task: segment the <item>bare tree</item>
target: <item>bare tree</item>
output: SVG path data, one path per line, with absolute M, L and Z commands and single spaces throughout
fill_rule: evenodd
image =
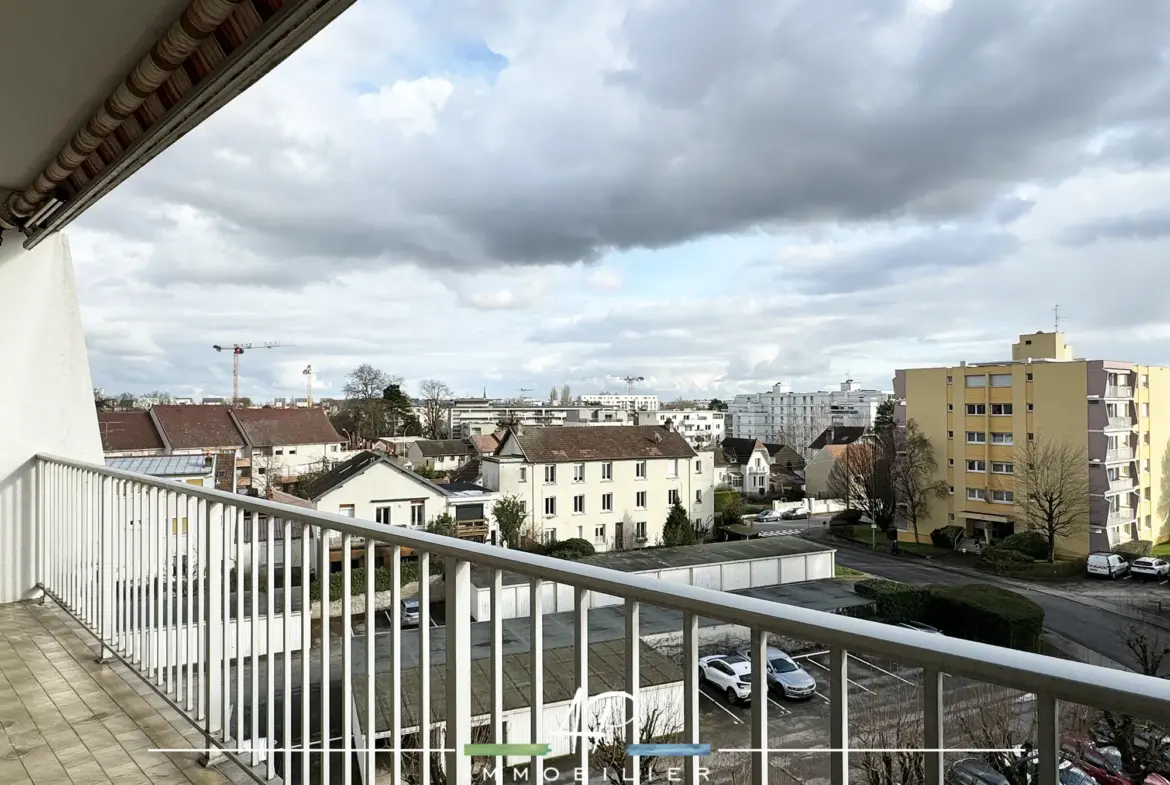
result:
M 910 523 L 915 537 L 915 542 L 919 542 L 919 521 L 928 517 L 931 502 L 947 497 L 949 487 L 945 479 L 936 478 L 938 467 L 933 445 L 912 418 L 904 428 L 890 428 L 885 430 L 880 438 L 892 438 L 894 442 L 893 479 L 899 514 Z
M 1025 743 L 1029 746 L 1035 732 L 1035 711 L 1015 700 L 1021 695 L 1000 687 L 981 683 L 976 683 L 963 688 L 959 695 L 951 697 L 952 705 L 947 717 L 955 720 L 965 747 L 988 750 L 1004 750 L 1016 748 Z M 1028 760 L 1021 754 L 987 752 L 982 755 L 987 763 L 1006 778 L 1011 785 L 1029 785 Z
M 392 377 L 369 364 L 363 363 L 356 368 L 347 375 L 343 390 L 347 398 L 356 399 L 363 399 L 380 398 L 385 387 L 392 383 Z
M 1048 541 L 1048 562 L 1054 562 L 1056 539 L 1087 528 L 1090 509 L 1087 453 L 1084 448 L 1070 442 L 1051 439 L 1042 434 L 1038 434 L 1016 450 L 1014 500 L 1028 529 L 1040 532 Z
M 847 445 L 830 472 L 828 480 L 828 490 L 831 497 L 843 500 L 866 516 L 884 532 L 894 527 L 899 501 L 894 469 L 895 461 L 893 439 L 887 435 Z
M 571 390 L 569 384 L 564 384 L 560 393 L 560 406 L 569 406 L 572 402 Z
M 550 405 L 555 405 L 558 399 L 558 391 L 555 385 L 551 388 L 548 401 Z
M 413 785 L 422 782 L 423 766 L 429 768 L 429 780 L 432 785 L 447 785 L 445 766 L 445 754 L 440 752 L 431 752 L 425 759 L 421 749 L 421 733 L 404 734 L 401 744 L 401 770 L 403 782 Z M 486 768 L 496 766 L 496 759 L 492 757 L 477 757 L 472 758 L 471 767 L 476 782 L 482 779 Z M 471 743 L 476 744 L 492 743 L 490 725 L 479 725 L 471 729 Z M 445 746 L 445 733 L 443 727 L 433 727 L 430 732 L 430 750 L 442 750 Z M 406 727 L 418 725 L 413 712 L 404 712 L 403 723 Z
M 632 765 L 632 760 L 627 756 L 625 732 L 630 721 L 637 721 L 639 743 L 675 743 L 681 741 L 682 722 L 682 707 L 661 692 L 643 693 L 639 718 L 627 718 L 628 706 L 624 697 L 615 696 L 611 699 L 592 701 L 588 731 L 591 735 L 590 765 L 613 785 L 625 785 L 627 767 Z M 657 779 L 656 775 L 678 765 L 678 759 L 650 755 L 638 757 L 639 782 L 651 782 Z
M 401 377 L 392 376 L 364 362 L 347 375 L 343 390 L 348 400 L 347 409 L 351 416 L 340 418 L 350 426 L 359 439 L 376 439 L 386 424 L 387 403 L 383 397 L 383 391 L 392 384 L 401 384 Z
M 446 430 L 444 420 L 447 402 L 452 398 L 452 390 L 442 381 L 435 379 L 424 379 L 419 384 L 420 394 L 423 401 L 425 435 L 431 439 L 439 439 L 444 437 Z
M 922 748 L 923 734 L 921 704 L 917 688 L 905 685 L 896 689 L 896 694 L 875 702 L 857 715 L 853 733 L 853 745 L 861 749 L 870 750 L 858 754 L 858 765 L 868 785 L 925 785 L 925 760 L 922 751 L 906 751 Z
M 1105 745 L 1116 748 L 1121 758 L 1122 768 L 1130 778 L 1132 785 L 1142 785 L 1151 773 L 1165 774 L 1170 768 L 1170 727 L 1130 716 L 1104 710 L 1094 729 Z M 1131 623 L 1123 633 L 1123 641 L 1138 672 L 1150 677 L 1170 679 L 1170 641 L 1154 628 Z

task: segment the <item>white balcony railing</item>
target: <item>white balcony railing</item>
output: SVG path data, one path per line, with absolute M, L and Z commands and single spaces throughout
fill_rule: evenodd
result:
M 1106 460 L 1109 462 L 1115 462 L 1130 461 L 1134 459 L 1135 453 L 1133 447 L 1120 447 L 1106 450 Z
M 367 784 L 375 780 L 375 745 L 361 739 L 360 727 L 385 729 L 390 772 L 378 772 L 377 781 L 402 783 L 404 755 L 436 762 L 451 784 L 477 781 L 465 744 L 505 741 L 505 683 L 504 571 L 527 579 L 527 674 L 515 680 L 531 707 L 524 728 L 511 719 L 510 740 L 543 741 L 545 597 L 564 588 L 573 596 L 573 685 L 588 691 L 590 668 L 588 620 L 593 600 L 625 603 L 623 716 L 643 716 L 639 609 L 645 604 L 680 614 L 681 712 L 676 716 L 683 743 L 700 744 L 699 619 L 709 619 L 751 630 L 750 716 L 738 747 L 749 757 L 755 785 L 767 783 L 770 706 L 764 661 L 769 633 L 818 643 L 828 651 L 828 742 L 817 746 L 828 759 L 831 785 L 847 785 L 856 718 L 850 715 L 851 658 L 867 654 L 922 668 L 921 712 L 926 785 L 942 785 L 948 708 L 943 679 L 976 680 L 1034 695 L 1040 767 L 1036 785 L 1058 785 L 1060 700 L 1157 720 L 1165 718 L 1170 701 L 1169 681 L 701 588 L 268 502 L 47 456 L 38 456 L 37 555 L 45 595 L 70 613 L 101 642 L 104 656 L 122 660 L 200 728 L 208 743 L 262 779 L 328 783 L 331 758 L 341 769 L 341 782 L 351 785 L 357 766 Z M 402 549 L 412 550 L 422 576 L 441 563 L 446 662 L 431 668 L 431 583 L 420 580 L 418 631 L 402 632 Z M 340 658 L 331 653 L 330 625 L 314 624 L 313 587 L 329 595 L 331 532 L 341 533 L 343 550 L 364 537 L 365 584 L 353 595 L 349 552 L 340 561 Z M 351 633 L 354 612 L 377 606 L 374 553 L 390 549 L 390 628 L 358 638 Z M 491 615 L 485 708 L 472 707 L 472 622 L 485 608 Z M 417 635 L 417 676 L 404 681 L 403 639 Z M 698 785 L 705 762 L 688 756 L 674 781 Z M 244 517 L 268 521 L 264 542 L 244 543 Z M 578 770 L 589 771 L 590 744 L 569 747 Z M 473 563 L 489 575 L 483 599 L 470 580 Z M 637 738 L 638 722 L 622 724 L 625 743 L 652 741 Z M 432 691 L 442 695 L 443 722 L 432 722 Z M 627 782 L 640 782 L 637 758 L 626 758 Z M 301 566 L 299 586 L 287 568 L 276 581 L 276 564 Z M 406 749 L 408 737 L 420 727 L 436 731 L 414 735 L 417 745 Z M 503 765 L 495 766 L 494 782 L 503 783 Z M 405 702 L 418 707 L 416 716 L 406 715 Z
M 1113 526 L 1132 522 L 1136 520 L 1136 513 L 1134 509 L 1128 508 L 1122 508 L 1122 509 L 1110 511 L 1107 517 L 1107 526 Z
M 1109 416 L 1107 420 L 1107 429 L 1113 430 L 1120 429 L 1132 429 L 1136 424 L 1132 417 L 1126 416 Z
M 1106 387 L 1106 398 L 1124 398 L 1128 399 L 1133 397 L 1133 388 L 1130 386 L 1120 386 L 1110 385 Z

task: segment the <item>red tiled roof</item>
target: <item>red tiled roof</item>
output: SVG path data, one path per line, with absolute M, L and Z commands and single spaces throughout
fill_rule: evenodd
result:
M 98 412 L 99 428 L 104 452 L 111 452 L 145 450 L 161 450 L 165 446 L 148 412 L 144 411 L 132 411 L 128 412 Z
M 524 428 L 516 437 L 529 461 L 539 463 L 594 460 L 652 458 L 692 458 L 696 453 L 679 433 L 657 425 L 643 426 L 565 427 L 561 426 Z
M 227 405 L 155 405 L 151 411 L 173 449 L 207 449 L 233 447 L 241 447 L 245 445 L 242 435 L 232 420 Z
M 236 408 L 233 413 L 252 445 L 264 447 L 290 445 L 339 443 L 345 440 L 337 432 L 322 409 L 312 407 L 308 408 Z
M 482 454 L 494 454 L 501 441 L 492 433 L 487 435 L 473 435 L 469 437 L 472 441 L 478 451 Z

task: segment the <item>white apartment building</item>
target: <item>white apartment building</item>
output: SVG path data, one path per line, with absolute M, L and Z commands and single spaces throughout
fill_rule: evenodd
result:
M 625 425 L 631 422 L 629 413 L 621 408 L 576 405 L 572 406 L 558 406 L 526 401 L 516 402 L 481 399 L 461 399 L 453 401 L 447 410 L 447 432 L 452 440 L 473 436 L 493 434 L 503 424 L 514 423 L 526 427 L 576 425 Z
M 697 449 L 713 448 L 721 442 L 725 435 L 725 413 L 721 411 L 712 411 L 704 409 L 678 409 L 666 410 L 660 409 L 656 411 L 637 412 L 635 416 L 638 425 L 653 425 L 664 426 L 669 419 L 675 428 L 691 446 Z
M 740 438 L 754 438 L 764 442 L 788 445 L 810 457 L 808 446 L 828 426 L 844 426 L 867 427 L 872 425 L 879 405 L 893 394 L 876 390 L 863 390 L 851 379 L 841 383 L 839 390 L 801 393 L 792 391 L 788 383 L 777 383 L 769 392 L 738 395 L 729 404 L 728 435 Z
M 503 496 L 516 495 L 527 512 L 530 528 L 546 542 L 582 537 L 599 550 L 641 547 L 659 542 L 668 513 L 676 500 L 686 509 L 693 523 L 709 527 L 714 516 L 714 451 L 696 452 L 676 430 L 655 426 L 630 426 L 617 428 L 515 428 L 506 435 L 497 455 L 482 458 L 483 484 Z
M 660 403 L 657 395 L 620 394 L 599 393 L 595 394 L 587 394 L 580 396 L 581 403 L 592 404 L 604 407 L 620 409 L 632 412 L 641 411 L 655 411 L 659 409 Z

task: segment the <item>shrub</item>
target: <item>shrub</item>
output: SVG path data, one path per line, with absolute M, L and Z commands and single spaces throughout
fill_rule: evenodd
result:
M 1030 556 L 1020 551 L 1008 548 L 1001 545 L 992 545 L 984 548 L 980 555 L 980 560 L 997 572 L 1007 572 L 1015 568 L 1032 565 L 1035 560 Z
M 364 567 L 351 569 L 351 596 L 363 595 L 366 590 L 366 571 Z M 380 592 L 392 589 L 391 570 L 388 566 L 375 570 L 375 591 Z M 418 580 L 418 565 L 416 561 L 402 560 L 400 565 L 402 585 Z M 330 573 L 330 601 L 341 600 L 343 595 L 343 572 Z M 321 599 L 321 584 L 319 580 L 313 580 L 310 586 L 310 598 L 315 601 Z M 436 560 L 432 556 L 432 566 Z
M 1151 556 L 1153 551 L 1153 542 L 1146 540 L 1136 540 L 1119 544 L 1113 548 L 1113 552 L 1121 555 L 1126 559 L 1130 561 L 1139 558 Z
M 1020 594 L 1000 587 L 982 584 L 932 587 L 928 593 L 925 621 L 948 635 L 1029 651 L 1037 651 L 1044 618 L 1044 611 L 1039 605 Z
M 829 522 L 830 526 L 843 526 L 856 524 L 860 522 L 863 514 L 858 510 L 852 509 L 847 509 L 838 512 L 831 517 Z
M 950 525 L 934 529 L 930 534 L 931 543 L 936 547 L 950 549 L 957 549 L 962 540 L 965 535 L 965 531 L 964 527 L 956 525 Z
M 559 540 L 547 546 L 544 554 L 551 557 L 570 560 L 575 560 L 594 555 L 595 550 L 592 544 L 581 538 L 571 538 L 564 540 Z
M 867 579 L 856 582 L 853 589 L 858 595 L 875 600 L 878 615 L 892 623 L 900 623 L 905 621 L 922 620 L 925 612 L 929 588 L 916 586 L 880 579 Z
M 1043 534 L 1034 530 L 1028 530 L 1013 534 L 998 543 L 998 547 L 1027 555 L 1031 560 L 1047 560 L 1049 555 L 1048 542 Z

